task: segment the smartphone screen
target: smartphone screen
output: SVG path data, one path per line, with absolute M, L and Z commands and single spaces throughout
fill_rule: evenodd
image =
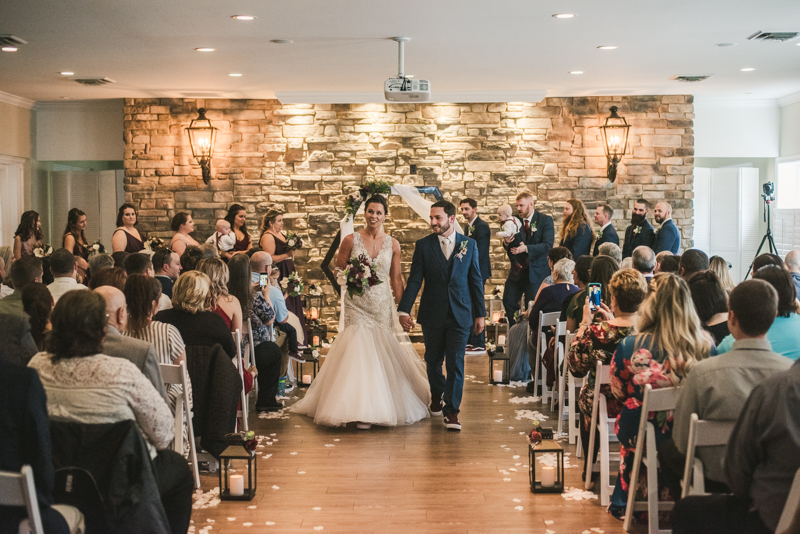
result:
M 270 285 L 269 278 L 269 274 L 265 273 L 261 273 L 260 276 L 260 284 L 262 287 L 266 287 Z
M 601 301 L 601 285 L 597 283 L 590 283 L 588 287 L 589 305 L 591 310 L 595 310 L 599 309 Z

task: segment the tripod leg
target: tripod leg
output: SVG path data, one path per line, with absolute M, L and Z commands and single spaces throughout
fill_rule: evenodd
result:
M 770 253 L 772 253 L 772 247 L 774 246 L 774 242 L 772 239 L 771 233 L 767 232 L 769 233 L 765 234 L 757 250 L 755 257 L 759 256 L 763 247 L 765 243 L 769 238 Z M 752 270 L 752 263 L 748 270 L 743 280 L 747 280 Z M 777 251 L 777 246 L 776 249 Z

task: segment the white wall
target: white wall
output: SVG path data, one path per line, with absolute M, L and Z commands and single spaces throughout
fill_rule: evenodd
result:
M 786 105 L 781 108 L 780 139 L 780 157 L 800 155 L 800 94 L 797 94 L 797 101 L 791 104 Z
M 122 161 L 124 156 L 123 123 L 123 99 L 64 102 L 41 102 L 36 104 L 36 159 L 40 161 Z
M 781 109 L 776 101 L 696 101 L 694 103 L 695 114 L 694 125 L 695 147 L 695 156 L 709 158 L 774 158 L 780 156 Z

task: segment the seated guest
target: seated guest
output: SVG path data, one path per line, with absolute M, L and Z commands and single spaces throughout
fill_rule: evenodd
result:
M 206 259 L 219 258 L 220 256 L 219 250 L 212 244 L 208 243 L 204 243 L 199 246 L 202 254 L 201 259 Z
M 0 301 L 0 359 L 5 358 L 13 363 L 24 365 L 38 352 L 37 346 L 31 333 L 30 319 L 24 310 L 22 299 L 22 292 L 26 286 L 34 282 L 41 283 L 43 270 L 41 260 L 33 256 L 23 256 L 22 258 L 13 262 L 10 271 L 10 276 L 15 288 L 14 292 Z
M 642 273 L 649 285 L 654 275 L 654 271 L 656 264 L 656 255 L 652 249 L 644 245 L 634 248 L 631 258 L 632 260 L 633 268 Z
M 132 254 L 125 260 L 125 270 L 128 277 L 134 274 L 142 274 L 150 277 L 154 277 L 155 273 L 151 259 L 147 254 L 142 253 Z M 162 293 L 159 303 L 159 311 L 167 310 L 172 307 L 171 299 Z
M 712 270 L 697 272 L 689 280 L 689 285 L 694 305 L 703 326 L 713 336 L 715 344 L 717 345 L 730 333 L 728 327 L 728 295 L 721 283 Z
M 774 254 L 765 253 L 760 255 L 755 258 L 752 264 L 751 277 L 754 277 L 755 273 L 762 268 L 769 265 L 772 265 L 784 268 L 784 264 L 780 257 Z
M 731 294 L 728 319 L 732 336 L 736 340 L 731 351 L 723 355 L 697 363 L 684 381 L 674 415 L 673 438 L 677 450 L 683 455 L 687 451 L 691 414 L 696 413 L 701 420 L 735 421 L 739 416 L 746 400 L 754 388 L 768 378 L 791 367 L 791 360 L 772 351 L 766 335 L 777 314 L 778 296 L 774 288 L 764 280 L 749 280 L 738 285 Z M 727 492 L 722 462 L 725 446 L 697 448 L 697 456 L 703 463 L 706 492 L 714 485 L 719 492 Z M 684 462 L 679 460 L 677 467 L 682 478 Z
M 576 337 L 568 351 L 568 365 L 573 375 L 577 377 L 588 376 L 587 383 L 582 389 L 577 405 L 582 416 L 580 428 L 582 443 L 588 444 L 590 439 L 590 425 L 593 406 L 597 362 L 601 361 L 604 365 L 609 364 L 618 344 L 627 336 L 634 332 L 639 307 L 646 297 L 648 292 L 647 282 L 638 270 L 631 269 L 615 272 L 609 283 L 610 303 L 601 302 L 601 308 L 593 315 L 590 310 L 588 296 L 584 300 L 584 320 L 576 333 Z M 603 385 L 600 392 L 607 397 L 608 416 L 615 417 L 620 411 L 620 404 L 612 394 L 609 386 Z M 586 460 L 594 464 L 599 448 L 599 439 L 596 439 L 591 461 L 587 455 Z
M 204 254 L 201 248 L 194 246 L 187 246 L 184 252 L 180 256 L 180 262 L 182 269 L 182 273 L 189 271 L 195 270 L 197 263 L 204 258 Z
M 601 285 L 601 301 L 610 302 L 610 294 L 608 288 L 608 284 L 613 276 L 619 269 L 619 265 L 613 258 L 603 255 L 593 258 L 590 271 L 589 283 L 596 283 Z M 567 331 L 576 332 L 583 319 L 583 310 L 587 292 L 585 289 L 575 294 L 567 311 Z
M 166 400 L 166 392 L 158 364 L 159 364 L 154 347 L 151 343 L 137 340 L 121 334 L 126 331 L 128 320 L 125 295 L 119 289 L 109 286 L 102 286 L 93 291 L 103 297 L 106 303 L 106 315 L 108 319 L 106 336 L 104 340 L 104 346 L 103 353 L 109 356 L 123 358 L 133 363 L 145 376 L 159 393 Z
M 220 315 L 232 333 L 238 330 L 244 334 L 242 307 L 237 298 L 228 293 L 229 270 L 225 262 L 218 258 L 202 259 L 197 265 L 197 271 L 206 274 L 211 281 L 210 298 L 208 308 Z
M 129 360 L 104 355 L 103 349 L 106 327 L 106 303 L 102 296 L 92 291 L 71 291 L 61 296 L 52 313 L 52 331 L 46 342 L 47 352 L 41 352 L 32 359 L 29 366 L 37 371 L 47 394 L 48 412 L 52 420 L 88 424 L 112 423 L 127 420 L 134 420 L 148 445 L 163 505 L 173 533 L 186 533 L 189 526 L 194 488 L 192 472 L 184 458 L 167 448 L 173 438 L 174 419 L 165 401 L 149 380 Z
M 618 244 L 612 243 L 602 243 L 598 249 L 598 256 L 607 256 L 613 258 L 617 263 L 621 263 L 622 259 L 622 253 L 620 248 Z
M 127 275 L 122 267 L 113 267 L 108 269 L 104 269 L 91 278 L 89 285 L 89 289 L 95 289 L 102 286 L 109 286 L 114 287 L 122 291 L 124 287 Z
M 752 278 L 763 280 L 771 284 L 776 290 L 778 294 L 778 312 L 775 320 L 767 333 L 767 338 L 771 345 L 773 351 L 794 360 L 800 359 L 800 316 L 797 312 L 796 299 L 794 284 L 790 274 L 781 267 L 770 265 L 760 268 Z M 720 354 L 730 351 L 735 341 L 733 337 L 729 335 L 720 344 L 716 351 Z
M 665 258 L 670 257 L 668 256 L 674 255 L 669 251 L 663 251 L 656 253 L 656 264 L 654 270 L 654 274 L 661 272 L 660 267 Z
M 797 296 L 800 296 L 800 249 L 794 249 L 787 254 L 784 263 L 784 267 L 790 274 L 794 282 Z
M 52 495 L 55 485 L 55 474 L 52 459 L 52 447 L 45 391 L 36 372 L 32 369 L 0 361 L 0 470 L 19 473 L 25 464 L 32 467 L 38 505 L 44 529 L 47 534 L 82 534 L 85 528 L 83 516 L 76 508 L 64 505 L 54 505 Z M 26 508 L 0 506 L 0 532 L 12 534 L 23 532 L 19 525 L 28 515 Z M 44 293 L 53 301 L 45 285 L 37 284 Z
M 13 287 L 11 286 L 9 273 L 11 265 L 13 261 L 12 250 L 10 246 L 0 247 L 0 299 L 1 299 L 13 293 Z
M 698 272 L 707 270 L 709 267 L 709 260 L 706 254 L 702 251 L 698 249 L 688 249 L 680 256 L 679 275 L 683 278 L 688 281 Z
M 726 260 L 719 256 L 712 256 L 709 260 L 709 269 L 715 273 L 719 279 L 725 291 L 729 294 L 735 286 L 733 279 L 730 273 L 730 266 Z
M 633 261 L 631 257 L 626 257 L 628 258 L 624 258 L 620 264 L 620 270 L 625 270 L 634 268 L 633 267 Z
M 114 260 L 114 267 L 124 268 L 125 261 L 130 254 L 130 253 L 123 250 L 114 252 L 111 256 Z
M 115 267 L 115 262 L 112 256 L 108 254 L 96 254 L 90 257 L 89 262 L 89 272 L 91 276 L 93 276 L 101 271 L 105 269 Z M 91 278 L 90 281 L 91 284 Z
M 548 266 L 551 273 L 544 280 L 537 291 L 534 301 L 536 300 L 543 289 L 553 285 L 553 278 L 552 271 L 555 264 L 560 260 L 565 258 L 570 259 L 574 259 L 569 249 L 565 247 L 559 246 L 553 248 L 548 251 Z
M 180 275 L 173 288 L 173 308 L 159 312 L 154 316 L 153 320 L 173 325 L 177 328 L 185 345 L 194 345 L 211 346 L 218 343 L 232 360 L 236 355 L 236 348 L 230 331 L 221 317 L 212 311 L 205 309 L 210 296 L 210 279 L 204 274 L 193 270 Z
M 659 273 L 674 273 L 678 275 L 680 268 L 681 255 L 669 255 L 662 260 L 659 266 Z
M 31 334 L 39 350 L 43 349 L 45 337 L 51 326 L 49 321 L 51 312 L 54 305 L 54 300 L 46 285 L 35 282 L 26 286 L 21 293 L 24 312 L 29 316 Z
M 181 271 L 180 257 L 167 248 L 164 248 L 154 253 L 151 259 L 155 273 L 155 277 L 160 283 L 162 287 L 162 293 L 170 299 L 172 298 L 172 288 Z
M 562 225 L 560 233 L 560 241 L 559 246 L 566 247 L 570 252 L 573 258 L 591 254 L 591 245 L 594 238 L 594 233 L 591 228 L 585 206 L 581 200 L 571 198 L 564 204 Z
M 597 206 L 594 215 L 594 222 L 601 228 L 598 232 L 593 251 L 593 255 L 596 256 L 600 254 L 599 247 L 605 243 L 613 243 L 619 246 L 619 237 L 614 226 L 611 221 L 614 211 L 610 205 L 606 204 L 601 204 Z M 620 251 L 620 258 L 618 262 L 622 260 Z
M 636 334 L 627 337 L 618 346 L 611 361 L 611 391 L 623 406 L 617 418 L 617 436 L 620 442 L 620 458 L 621 466 L 608 511 L 619 519 L 625 512 L 645 385 L 650 384 L 654 389 L 678 386 L 689 373 L 695 363 L 710 356 L 713 345 L 711 336 L 703 330 L 693 304 L 688 286 L 684 280 L 672 273 L 660 273 L 653 278 L 654 292 L 640 307 Z M 657 445 L 662 441 L 671 437 L 672 420 L 655 413 L 648 420 L 655 425 Z
M 690 496 L 678 502 L 673 512 L 673 533 L 678 534 L 701 533 L 708 534 L 763 534 L 775 532 L 789 493 L 796 472 L 800 466 L 800 396 L 800 363 L 795 362 L 789 370 L 774 375 L 755 386 L 743 407 L 727 446 L 723 463 L 723 472 L 731 495 Z M 797 513 L 794 514 L 794 529 L 785 532 L 797 532 Z
M 50 270 L 54 278 L 54 282 L 47 286 L 51 293 L 56 304 L 63 294 L 70 290 L 87 289 L 86 285 L 80 284 L 76 281 L 76 258 L 71 252 L 63 248 L 55 251 L 50 257 Z
M 273 261 L 271 256 L 268 253 L 258 250 L 251 255 L 251 270 L 253 274 L 270 273 L 269 296 L 270 303 L 275 310 L 276 314 L 273 326 L 286 334 L 287 340 L 288 356 L 296 361 L 300 361 L 298 339 L 296 330 L 288 321 L 289 314 L 287 305 L 285 301 L 283 293 L 278 286 L 279 271 L 272 269 Z M 306 346 L 311 344 L 306 339 Z M 277 343 L 277 335 L 274 339 Z

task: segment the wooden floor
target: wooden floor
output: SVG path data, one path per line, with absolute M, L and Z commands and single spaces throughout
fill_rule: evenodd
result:
M 622 523 L 608 515 L 598 500 L 566 500 L 560 495 L 531 494 L 528 479 L 527 441 L 520 433 L 531 430 L 531 420 L 516 420 L 516 410 L 542 410 L 541 404 L 511 404 L 508 399 L 528 396 L 523 388 L 489 386 L 487 356 L 466 357 L 464 396 L 460 414 L 463 430 L 459 433 L 445 430 L 441 416 L 428 418 L 414 425 L 392 428 L 374 427 L 368 431 L 357 431 L 353 425 L 334 429 L 317 426 L 308 417 L 286 413 L 283 418 L 263 419 L 252 413 L 250 424 L 258 436 L 263 436 L 258 463 L 258 492 L 253 502 L 222 502 L 203 505 L 212 495 L 198 493 L 193 517 L 193 532 L 230 533 L 250 532 L 401 533 L 622 533 Z M 565 469 L 567 487 L 582 488 L 580 467 Z M 203 493 L 218 487 L 217 474 L 202 476 Z M 574 446 L 564 444 L 572 465 L 582 466 L 582 459 L 574 458 Z M 295 402 L 305 390 L 290 393 L 289 403 Z

